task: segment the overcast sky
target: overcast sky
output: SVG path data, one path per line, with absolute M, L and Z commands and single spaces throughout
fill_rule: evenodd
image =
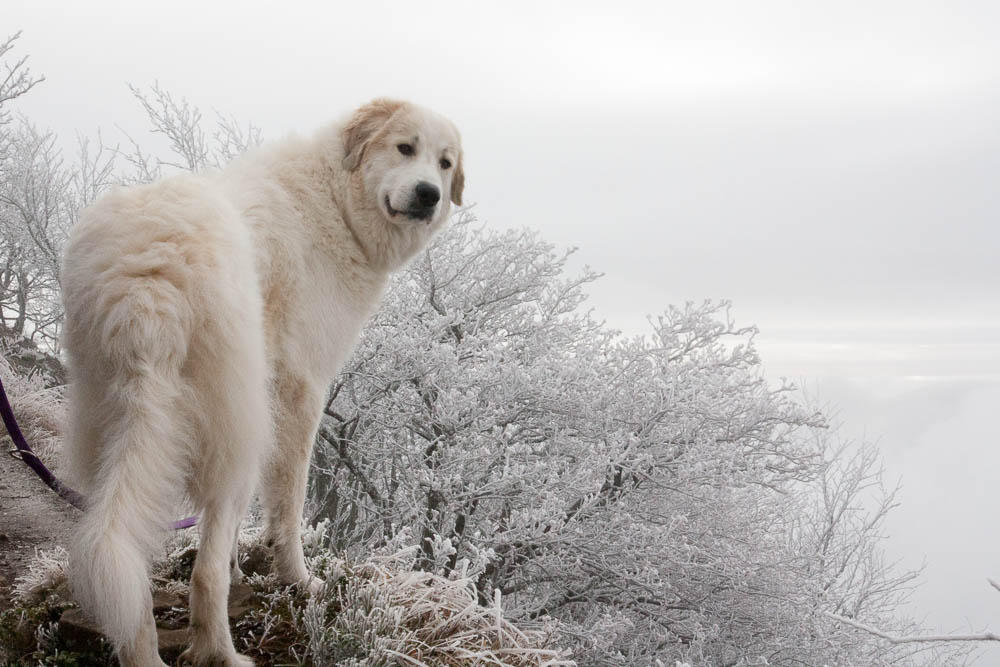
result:
M 790 2 L 356 3 L 229 3 L 51 2 L 4 0 L 0 34 L 24 29 L 20 50 L 47 79 L 18 105 L 30 118 L 67 136 L 97 130 L 118 141 L 117 125 L 145 141 L 143 120 L 124 83 L 161 85 L 203 107 L 257 122 L 270 137 L 311 131 L 369 98 L 385 94 L 411 99 L 451 115 L 463 133 L 467 159 L 467 198 L 488 225 L 535 227 L 557 245 L 579 247 L 578 260 L 608 274 L 593 290 L 593 305 L 613 326 L 639 333 L 646 316 L 669 304 L 709 297 L 733 299 L 737 320 L 759 324 L 764 361 L 772 375 L 789 375 L 841 408 L 846 432 L 881 436 L 889 476 L 903 476 L 902 505 L 892 523 L 891 554 L 913 564 L 927 558 L 929 583 L 914 601 L 916 611 L 942 630 L 1000 625 L 1000 597 L 985 585 L 985 576 L 1000 577 L 1000 535 L 990 528 L 997 503 L 998 438 L 992 427 L 1000 400 L 1000 200 L 1000 2 Z M 999 651 L 980 664 L 1000 663 Z

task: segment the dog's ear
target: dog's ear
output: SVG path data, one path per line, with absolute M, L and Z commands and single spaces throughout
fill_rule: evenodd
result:
M 354 114 L 343 129 L 341 136 L 344 148 L 343 167 L 350 171 L 357 169 L 361 162 L 365 151 L 371 139 L 405 103 L 395 100 L 379 98 L 359 108 Z
M 460 152 L 456 162 L 455 169 L 452 178 L 450 199 L 457 205 L 461 206 L 465 179 L 463 162 L 463 158 Z

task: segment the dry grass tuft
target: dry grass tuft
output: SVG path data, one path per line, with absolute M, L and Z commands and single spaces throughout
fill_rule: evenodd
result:
M 54 593 L 68 598 L 69 592 L 67 576 L 68 564 L 68 556 L 66 550 L 60 546 L 52 550 L 44 551 L 36 551 L 35 556 L 29 564 L 27 572 L 17 577 L 13 591 L 15 601 L 30 604 L 37 604 L 50 594 Z
M 321 647 L 329 634 L 337 636 L 341 644 L 354 645 L 364 657 L 353 663 L 335 655 L 328 656 L 342 659 L 337 664 L 444 666 L 494 665 L 500 667 L 534 667 L 576 664 L 552 646 L 554 628 L 541 626 L 533 629 L 521 629 L 504 619 L 499 595 L 491 607 L 479 606 L 471 579 L 450 580 L 430 573 L 412 571 L 413 548 L 389 555 L 372 557 L 357 566 L 344 568 L 345 574 L 334 586 L 331 593 L 309 602 L 313 616 L 324 605 L 335 604 L 339 611 L 319 638 Z
M 39 372 L 27 376 L 17 373 L 5 357 L 0 352 L 0 376 L 6 389 L 12 409 L 25 436 L 35 453 L 51 468 L 61 447 L 65 416 L 65 404 L 61 388 L 46 388 L 46 379 Z M 0 432 L 6 437 L 6 431 L 0 425 Z

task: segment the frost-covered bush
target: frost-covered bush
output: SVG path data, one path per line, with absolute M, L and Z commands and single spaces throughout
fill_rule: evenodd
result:
M 344 373 L 334 384 L 320 430 L 311 497 L 316 516 L 331 518 L 338 547 L 359 554 L 392 540 L 418 548 L 417 568 L 444 577 L 472 580 L 484 605 L 500 594 L 510 617 L 522 621 L 556 618 L 582 664 L 642 665 L 686 660 L 695 665 L 822 664 L 874 664 L 902 655 L 838 625 L 821 612 L 843 610 L 892 628 L 896 595 L 913 574 L 893 574 L 878 558 L 878 527 L 889 503 L 875 504 L 871 516 L 823 505 L 859 502 L 873 483 L 875 461 L 838 470 L 823 415 L 805 408 L 791 385 L 767 383 L 753 343 L 755 328 L 736 326 L 725 303 L 686 304 L 652 319 L 648 336 L 628 339 L 616 335 L 585 310 L 585 288 L 597 274 L 566 275 L 566 257 L 530 231 L 493 231 L 478 225 L 467 211 L 395 281 Z M 850 487 L 845 482 L 868 482 L 835 500 L 822 489 Z

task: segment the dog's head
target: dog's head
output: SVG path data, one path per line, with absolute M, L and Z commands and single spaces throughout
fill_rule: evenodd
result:
M 450 202 L 461 205 L 464 177 L 460 137 L 453 124 L 438 114 L 409 103 L 385 99 L 378 99 L 359 108 L 341 131 L 344 150 L 343 165 L 345 169 L 359 174 L 368 198 L 392 224 L 400 226 L 436 226 L 446 219 L 450 210 Z

